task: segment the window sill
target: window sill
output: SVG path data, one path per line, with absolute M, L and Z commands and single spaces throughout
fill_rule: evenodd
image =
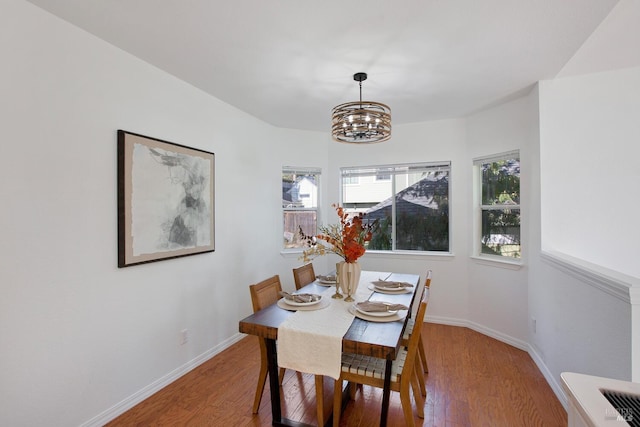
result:
M 401 257 L 407 259 L 414 259 L 437 258 L 443 260 L 451 260 L 456 256 L 450 252 L 431 252 L 409 251 L 367 251 L 364 256 L 370 258 L 394 258 Z
M 521 269 L 524 265 L 521 259 L 517 261 L 490 257 L 474 255 L 470 257 L 472 259 L 478 264 L 507 269 L 512 270 L 517 270 Z
M 302 256 L 304 252 L 300 249 L 292 249 L 288 250 L 284 249 L 280 251 L 281 256 L 285 258 L 298 258 Z

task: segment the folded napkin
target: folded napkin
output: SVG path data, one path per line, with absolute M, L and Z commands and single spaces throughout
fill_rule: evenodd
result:
M 409 283 L 405 282 L 398 282 L 392 281 L 378 280 L 378 281 L 371 282 L 377 286 L 391 289 L 392 288 L 402 289 L 404 288 L 413 287 L 413 285 Z
M 402 304 L 395 304 L 382 302 L 368 301 L 356 303 L 357 308 L 363 311 L 368 312 L 382 312 L 402 310 L 408 310 L 408 307 Z
M 336 275 L 328 275 L 324 276 L 322 275 L 318 275 L 317 278 L 318 279 L 322 281 L 329 282 L 335 282 L 336 280 Z
M 287 300 L 288 300 L 300 303 L 305 303 L 317 301 L 321 299 L 321 296 L 316 294 L 301 293 L 299 294 L 292 294 L 282 291 L 279 294 Z

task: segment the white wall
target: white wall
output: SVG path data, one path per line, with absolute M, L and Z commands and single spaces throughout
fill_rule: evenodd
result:
M 564 253 L 640 278 L 640 264 L 637 260 L 640 249 L 640 228 L 637 223 L 640 200 L 637 195 L 640 184 L 640 170 L 638 160 L 640 153 L 640 67 L 541 82 L 541 166 L 545 172 L 542 177 L 542 248 Z
M 92 419 L 100 425 L 100 414 L 136 394 L 140 397 L 217 351 L 237 337 L 238 320 L 251 312 L 247 285 L 273 274 L 281 274 L 286 286 L 294 288 L 290 268 L 296 263 L 279 256 L 281 239 L 280 186 L 282 164 L 313 164 L 326 168 L 326 140 L 317 133 L 277 129 L 267 125 L 23 1 L 5 0 L 0 5 L 0 51 L 4 60 L 0 72 L 0 120 L 2 130 L 0 188 L 2 234 L 0 280 L 0 424 L 8 426 L 75 426 Z M 116 268 L 117 255 L 116 188 L 116 129 L 123 129 L 214 152 L 216 156 L 216 252 L 122 269 Z M 180 345 L 180 330 L 189 329 L 189 343 Z
M 529 95 L 488 110 L 477 113 L 467 118 L 467 162 L 465 166 L 470 169 L 474 158 L 520 149 L 521 163 L 521 209 L 522 265 L 519 269 L 511 265 L 472 259 L 469 263 L 469 320 L 474 323 L 479 330 L 488 330 L 492 336 L 503 336 L 503 340 L 525 349 L 528 337 L 527 304 L 527 278 L 529 250 L 529 213 L 532 203 L 530 187 L 532 174 L 536 172 L 531 159 L 538 146 L 537 91 L 533 90 Z M 471 230 L 474 211 L 469 209 L 467 217 L 468 225 Z M 468 253 L 473 253 L 471 244 Z
M 635 196 L 640 180 L 636 159 L 640 153 L 637 142 L 640 136 L 640 67 L 564 78 L 540 83 L 540 224 L 541 250 L 549 256 L 531 258 L 530 292 L 530 314 L 537 318 L 538 332 L 529 336 L 533 351 L 556 379 L 562 371 L 572 371 L 626 380 L 639 379 L 632 373 L 640 362 L 632 360 L 632 343 L 639 340 L 637 328 L 632 332 L 632 304 L 628 287 L 640 282 L 640 268 L 637 261 L 640 233 L 636 212 L 640 207 L 640 200 Z M 593 269 L 597 274 L 584 274 L 585 268 Z M 625 275 L 622 280 L 612 280 Z

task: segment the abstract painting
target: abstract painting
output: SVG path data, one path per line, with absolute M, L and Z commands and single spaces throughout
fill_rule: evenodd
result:
M 122 267 L 214 251 L 214 154 L 209 152 L 118 129 L 118 267 Z

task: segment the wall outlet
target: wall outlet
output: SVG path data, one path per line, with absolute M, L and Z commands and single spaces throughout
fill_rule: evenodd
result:
M 183 345 L 187 343 L 189 339 L 188 329 L 183 329 L 181 332 L 181 345 Z
M 531 324 L 532 330 L 534 334 L 537 333 L 537 322 L 535 317 L 531 317 Z

